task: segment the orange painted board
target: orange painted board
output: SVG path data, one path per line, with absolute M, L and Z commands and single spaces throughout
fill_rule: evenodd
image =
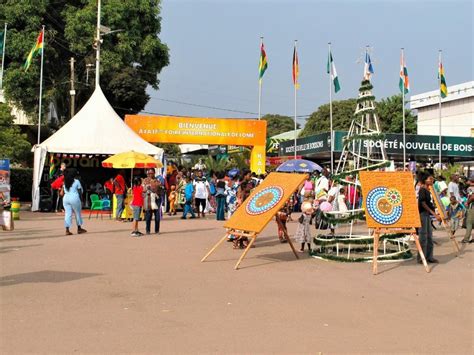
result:
M 418 204 L 414 187 L 414 182 L 413 175 L 409 172 L 378 172 L 363 171 L 359 173 L 362 187 L 363 201 L 367 224 L 368 228 L 416 228 L 421 226 L 420 216 L 418 210 Z
M 163 143 L 213 144 L 226 145 L 253 146 L 266 146 L 266 120 L 260 120 L 188 117 L 137 115 L 125 115 L 125 122 L 130 128 L 148 142 Z
M 448 218 L 446 210 L 441 200 L 441 198 L 439 194 L 435 190 L 433 185 L 432 184 L 429 188 L 429 190 L 432 196 L 434 202 L 437 209 L 438 214 L 440 215 L 443 220 L 447 220 Z
M 260 233 L 272 219 L 278 210 L 279 211 L 290 197 L 306 179 L 307 175 L 303 174 L 280 173 L 272 172 L 263 180 L 263 182 L 254 189 L 251 194 L 224 225 L 227 228 L 252 232 Z

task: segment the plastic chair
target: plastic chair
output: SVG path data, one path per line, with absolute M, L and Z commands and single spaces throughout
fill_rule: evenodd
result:
M 89 218 L 90 219 L 92 212 L 92 211 L 96 211 L 96 218 L 98 218 L 98 212 L 103 210 L 103 201 L 100 200 L 98 195 L 96 194 L 91 194 L 90 197 L 91 202 Z M 102 219 L 102 214 L 101 217 Z
M 108 199 L 104 199 L 100 202 L 102 202 L 102 211 L 109 211 L 109 216 L 110 220 L 112 218 L 112 214 L 111 201 Z

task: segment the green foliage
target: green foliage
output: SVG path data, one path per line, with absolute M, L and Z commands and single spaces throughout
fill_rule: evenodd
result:
M 209 156 L 203 161 L 207 168 L 207 171 L 220 172 L 225 172 L 229 167 L 229 160 L 224 158 L 220 159 L 215 159 L 211 156 Z
M 11 159 L 11 162 L 16 163 L 23 163 L 28 157 L 31 150 L 31 145 L 28 141 L 26 135 L 21 133 L 19 127 L 13 124 L 13 118 L 10 112 L 10 109 L 7 104 L 0 103 L 0 157 Z
M 18 197 L 22 201 L 31 201 L 32 195 L 32 187 L 33 173 L 33 169 L 29 168 L 12 168 L 10 177 L 11 189 L 11 197 Z
M 76 112 L 80 109 L 90 96 L 94 88 L 94 71 L 89 72 L 89 83 L 86 82 L 86 64 L 95 64 L 95 51 L 93 47 L 95 33 L 97 6 L 97 1 L 70 0 L 62 1 L 49 0 L 37 1 L 20 1 L 9 0 L 0 2 L 0 23 L 8 22 L 8 38 L 6 51 L 4 87 L 7 99 L 34 117 L 37 111 L 39 84 L 40 59 L 35 57 L 29 70 L 25 73 L 22 67 L 27 55 L 33 46 L 42 25 L 46 27 L 44 54 L 44 67 L 43 100 L 45 108 L 51 100 L 55 103 L 60 118 L 69 117 L 69 99 L 70 57 L 76 58 Z M 157 76 L 169 62 L 168 47 L 160 41 L 158 36 L 161 30 L 160 0 L 107 0 L 102 3 L 102 24 L 120 32 L 104 35 L 101 47 L 101 87 L 112 105 L 117 108 L 119 114 L 140 112 L 149 100 L 145 89 L 149 85 L 158 90 L 159 81 Z
M 333 110 L 333 130 L 348 130 L 350 126 L 356 106 L 356 99 L 347 99 L 349 100 L 334 101 L 332 102 Z M 303 130 L 300 135 L 302 137 L 310 136 L 322 132 L 326 132 L 330 130 L 330 111 L 329 104 L 325 104 L 317 108 L 319 109 L 311 114 Z
M 395 95 L 382 100 L 376 104 L 376 112 L 378 116 L 382 132 L 387 133 L 402 133 L 403 131 L 402 95 Z M 416 134 L 417 130 L 416 118 L 407 107 L 405 110 L 406 134 Z
M 178 144 L 170 143 L 156 143 L 155 146 L 156 146 L 163 149 L 165 154 L 168 158 L 176 158 L 180 156 L 181 155 L 181 151 Z
M 276 114 L 266 114 L 261 118 L 267 121 L 267 138 L 280 134 L 285 132 L 294 130 L 294 119 L 288 116 L 284 116 Z M 300 126 L 297 122 L 297 128 L 300 128 Z
M 402 133 L 403 122 L 402 103 L 402 95 L 395 95 L 382 100 L 376 104 L 376 111 L 381 127 L 381 131 L 385 133 Z M 347 99 L 349 100 L 333 101 L 333 126 L 334 130 L 348 130 L 353 119 L 357 101 L 356 99 Z M 330 130 L 330 122 L 329 103 L 319 107 L 317 111 L 313 112 L 309 118 L 300 136 L 304 137 L 313 135 L 322 132 L 326 132 Z M 416 134 L 417 129 L 416 118 L 410 110 L 406 108 L 405 112 L 406 128 L 406 134 Z

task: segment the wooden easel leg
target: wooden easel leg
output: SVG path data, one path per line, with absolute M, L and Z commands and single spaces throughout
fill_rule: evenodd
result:
M 373 256 L 373 275 L 377 275 L 378 271 L 377 266 L 378 250 L 379 242 L 380 232 L 377 228 L 374 233 Z
M 428 265 L 424 254 L 420 244 L 419 239 L 417 234 L 415 234 L 413 235 L 418 252 L 421 258 L 426 271 L 426 272 L 430 273 L 430 269 Z
M 445 221 L 443 221 L 443 225 L 449 236 L 449 237 L 453 244 L 455 256 L 459 256 L 458 255 L 460 252 L 460 248 L 458 242 L 457 242 L 453 233 Z
M 209 252 L 202 258 L 201 262 L 205 261 L 208 256 L 212 253 L 213 253 L 216 248 L 227 239 L 230 234 L 231 233 L 226 233 L 226 234 L 221 240 L 217 242 Z
M 251 239 L 249 243 L 239 259 L 234 268 L 236 270 L 237 270 L 241 262 L 244 258 L 255 241 L 256 237 L 256 235 L 255 234 L 250 237 Z
M 286 227 L 282 225 L 282 229 L 285 237 L 293 252 L 296 258 L 299 259 L 299 257 L 290 238 L 288 234 L 287 229 Z

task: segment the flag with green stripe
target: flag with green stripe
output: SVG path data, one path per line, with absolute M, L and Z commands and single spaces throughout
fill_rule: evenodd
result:
M 261 52 L 259 64 L 259 80 L 261 81 L 266 70 L 268 66 L 267 56 L 265 51 L 263 41 L 261 44 Z
M 439 64 L 438 78 L 440 82 L 440 94 L 442 98 L 446 98 L 448 95 L 447 86 L 444 73 L 444 69 L 441 61 Z
M 331 75 L 331 78 L 333 82 L 335 93 L 336 93 L 340 90 L 340 86 L 334 61 L 332 55 L 331 51 L 329 51 L 328 59 L 327 64 L 327 73 Z

